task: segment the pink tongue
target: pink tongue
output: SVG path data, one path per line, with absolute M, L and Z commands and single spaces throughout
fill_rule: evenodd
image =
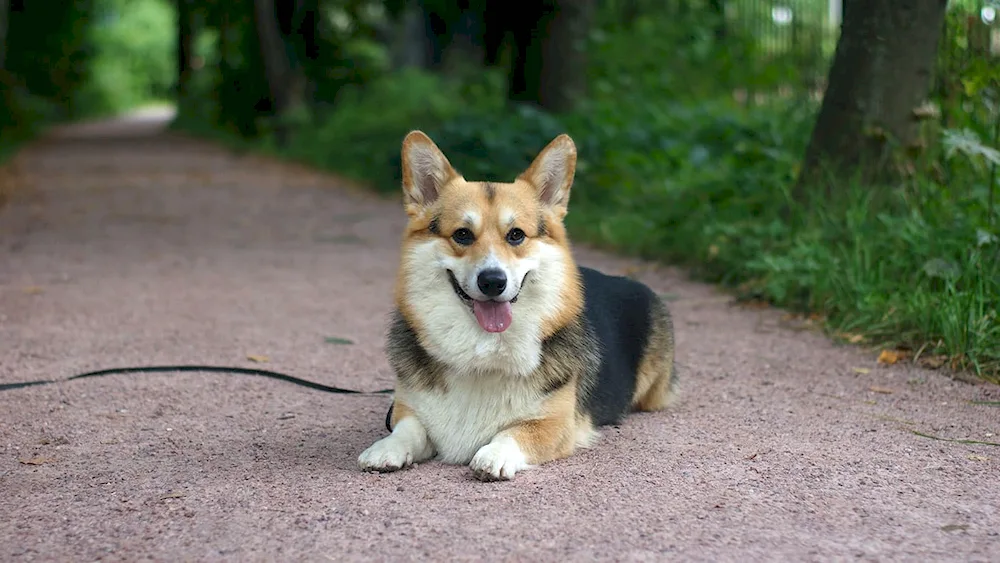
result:
M 510 302 L 496 302 L 490 301 L 486 302 L 474 301 L 473 307 L 474 313 L 480 326 L 488 332 L 494 333 L 503 332 L 510 326 L 512 319 L 512 308 Z

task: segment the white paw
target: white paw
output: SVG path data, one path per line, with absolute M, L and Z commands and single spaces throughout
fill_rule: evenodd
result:
M 408 446 L 405 440 L 401 440 L 398 436 L 391 435 L 376 442 L 359 455 L 358 461 L 359 467 L 364 471 L 392 472 L 410 466 L 414 460 L 414 453 Z
M 477 479 L 484 481 L 507 480 L 512 479 L 517 472 L 531 467 L 527 462 L 526 457 L 517 443 L 513 438 L 505 437 L 494 441 L 480 448 L 470 463 L 470 468 Z

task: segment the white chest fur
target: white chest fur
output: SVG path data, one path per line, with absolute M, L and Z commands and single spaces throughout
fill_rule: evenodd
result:
M 541 412 L 542 396 L 530 386 L 526 378 L 507 375 L 448 377 L 448 392 L 407 390 L 398 394 L 399 398 L 407 403 L 416 413 L 437 453 L 437 459 L 446 463 L 467 464 L 481 447 L 490 442 L 497 432 L 516 420 L 537 416 Z

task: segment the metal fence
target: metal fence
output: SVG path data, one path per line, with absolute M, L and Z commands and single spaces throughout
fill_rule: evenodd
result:
M 842 0 L 724 0 L 725 25 L 733 36 L 752 38 L 749 48 L 743 51 L 745 71 L 738 81 L 744 86 L 735 89 L 734 95 L 748 105 L 763 103 L 775 96 L 821 98 L 839 35 L 842 12 Z M 931 101 L 940 112 L 944 127 L 965 127 L 976 131 L 984 141 L 996 146 L 1000 141 L 997 137 L 1000 126 L 1000 0 L 950 0 L 934 76 Z

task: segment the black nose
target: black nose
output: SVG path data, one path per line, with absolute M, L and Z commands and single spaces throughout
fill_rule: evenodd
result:
M 495 297 L 501 294 L 505 290 L 507 281 L 505 273 L 499 269 L 487 269 L 479 273 L 477 280 L 477 284 L 480 291 L 485 295 L 489 297 Z

